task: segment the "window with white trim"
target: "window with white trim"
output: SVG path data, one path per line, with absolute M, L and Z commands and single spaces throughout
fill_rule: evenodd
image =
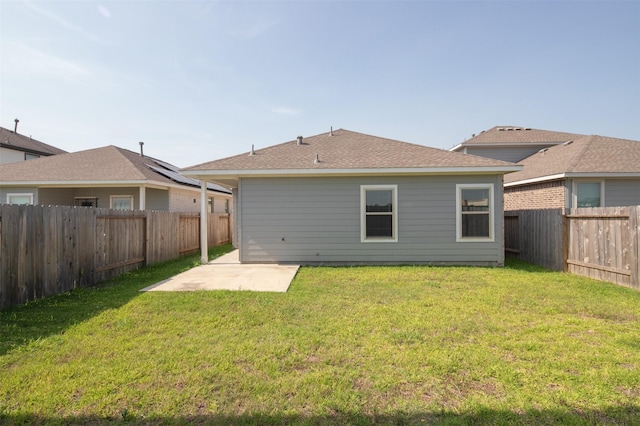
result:
M 456 184 L 456 241 L 494 241 L 494 205 L 494 186 L 491 184 Z
M 33 193 L 8 193 L 6 198 L 7 204 L 22 205 L 33 205 Z
M 133 196 L 126 195 L 124 196 L 120 196 L 114 195 L 116 196 L 110 196 L 110 208 L 118 210 L 133 210 Z
M 599 182 L 576 182 L 574 188 L 575 196 L 574 207 L 580 208 L 581 207 L 603 207 L 603 189 L 604 187 L 603 182 L 597 181 Z
M 397 210 L 397 185 L 361 185 L 361 242 L 396 242 L 398 239 Z

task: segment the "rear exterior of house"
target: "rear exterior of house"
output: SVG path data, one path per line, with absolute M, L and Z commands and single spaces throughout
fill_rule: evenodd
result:
M 440 176 L 397 176 L 273 178 L 241 178 L 238 189 L 237 220 L 241 262 L 260 263 L 268 262 L 314 264 L 383 264 L 413 263 L 503 265 L 503 253 L 501 176 Z M 476 236 L 460 227 L 469 220 L 457 201 L 461 196 L 457 191 L 480 191 L 487 195 L 487 210 L 476 217 L 486 223 Z M 366 212 L 367 192 L 391 200 L 390 212 Z M 374 234 L 384 234 L 384 225 L 378 232 L 370 217 L 385 218 L 391 225 L 390 237 L 378 236 Z M 367 235 L 367 221 L 371 229 L 372 236 Z
M 246 263 L 346 264 L 456 264 L 500 266 L 504 263 L 502 178 L 505 173 L 521 169 L 514 164 L 446 151 L 362 134 L 345 130 L 339 130 L 291 142 L 184 169 L 183 174 L 234 188 L 235 209 L 234 243 L 239 249 L 240 261 Z

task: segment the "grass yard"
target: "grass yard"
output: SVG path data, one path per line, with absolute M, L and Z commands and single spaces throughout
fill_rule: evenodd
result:
M 622 424 L 640 424 L 640 293 L 614 285 L 545 270 L 512 260 L 502 269 L 455 267 L 302 267 L 287 294 L 238 292 L 138 293 L 140 289 L 192 266 L 197 256 L 134 272 L 101 286 L 53 297 L 0 313 L 0 423 L 5 424 L 338 424 Z

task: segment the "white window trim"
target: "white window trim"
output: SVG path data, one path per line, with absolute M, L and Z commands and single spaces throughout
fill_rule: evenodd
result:
M 577 208 L 578 184 L 591 183 L 600 183 L 600 207 L 606 207 L 605 200 L 605 180 L 591 179 L 582 180 L 580 179 L 576 180 L 574 179 L 572 183 L 572 208 Z
M 495 220 L 495 209 L 494 184 L 456 184 L 456 242 L 494 242 L 495 240 L 494 224 Z M 489 237 L 462 237 L 462 226 L 461 193 L 463 189 L 489 189 Z
M 398 189 L 397 185 L 360 185 L 360 198 L 361 204 L 360 208 L 361 212 L 361 243 L 381 243 L 398 242 Z M 392 190 L 392 201 L 393 205 L 391 214 L 392 216 L 392 237 L 366 237 L 366 190 Z
M 131 208 L 128 210 L 133 210 L 134 208 L 134 203 L 133 196 L 131 195 L 111 195 L 110 198 L 110 209 L 114 209 L 113 204 L 113 199 L 116 198 L 129 198 L 130 200 L 130 204 Z
M 12 204 L 10 200 L 12 196 L 13 197 L 29 197 L 29 203 L 26 205 L 33 205 L 33 201 L 34 195 L 33 193 L 7 193 L 6 196 L 6 200 L 7 204 Z

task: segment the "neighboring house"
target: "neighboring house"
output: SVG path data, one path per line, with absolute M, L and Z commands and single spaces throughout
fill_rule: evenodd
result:
M 17 163 L 0 165 L 0 203 L 21 204 L 88 206 L 107 208 L 171 211 L 201 211 L 200 182 L 180 175 L 176 167 L 165 162 L 131 151 L 113 146 L 63 154 Z M 232 197 L 231 191 L 215 184 L 207 185 L 209 202 L 206 210 L 214 212 L 229 212 Z
M 519 162 L 524 170 L 504 176 L 504 188 L 505 210 L 556 208 L 597 207 L 640 205 L 640 141 L 627 140 L 598 136 L 580 136 L 562 144 L 543 149 Z
M 503 231 L 503 174 L 522 169 L 515 164 L 442 150 L 343 130 L 326 133 L 273 146 L 232 157 L 190 167 L 180 171 L 187 176 L 233 188 L 235 206 L 235 242 L 242 263 L 363 264 L 449 264 L 502 265 L 504 260 Z
M 535 129 L 513 126 L 496 126 L 479 134 L 452 148 L 451 151 L 482 156 L 516 163 L 544 148 L 548 148 L 575 139 L 584 135 Z
M 65 151 L 31 138 L 10 130 L 0 127 L 0 164 L 5 164 L 19 162 L 53 155 L 67 153 Z

